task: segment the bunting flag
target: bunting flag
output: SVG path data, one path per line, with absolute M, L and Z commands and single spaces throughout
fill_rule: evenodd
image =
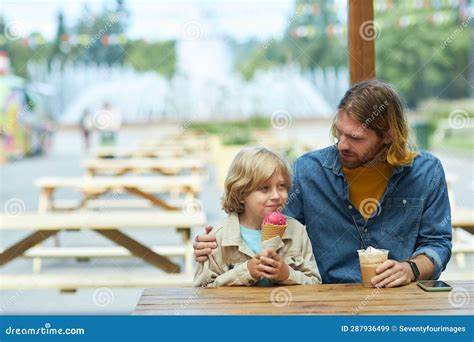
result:
M 447 9 L 451 9 L 467 5 L 467 0 L 397 0 L 378 0 L 374 2 L 374 8 L 376 12 L 382 13 L 394 9 L 402 9 L 407 11 L 411 11 L 423 9 L 431 9 L 436 10 Z
M 473 15 L 473 5 L 469 4 L 468 0 L 378 0 L 374 2 L 375 11 L 380 14 L 396 9 L 406 9 L 406 15 L 402 15 L 393 22 L 388 22 L 385 20 L 381 20 L 377 23 L 381 28 L 393 26 L 400 28 L 405 28 L 419 24 L 443 25 L 448 24 L 453 22 L 466 20 L 471 15 Z M 127 36 L 123 34 L 92 35 L 88 34 L 63 34 L 60 38 L 61 45 L 65 47 L 72 46 L 87 46 L 91 44 L 100 44 L 104 46 L 115 45 L 123 45 L 127 44 L 128 40 Z M 292 30 L 291 35 L 295 38 L 312 38 L 323 35 L 330 37 L 341 37 L 347 35 L 347 28 L 346 24 L 337 22 L 318 29 L 314 24 L 303 24 L 295 26 Z M 321 15 L 321 6 L 317 3 L 310 4 L 297 4 L 295 8 L 296 15 L 301 16 L 317 16 Z M 22 46 L 33 48 L 49 43 L 40 35 L 37 34 L 21 40 Z M 324 9 L 335 14 L 340 12 L 340 4 L 335 2 L 329 5 Z M 7 44 L 9 41 L 2 31 L 0 35 L 0 46 Z M 429 14 L 419 12 L 418 10 L 435 9 Z
M 468 0 L 378 0 L 373 2 L 375 11 L 381 13 L 393 10 L 394 9 L 401 9 L 409 11 L 424 9 L 431 9 L 436 10 L 447 9 L 451 9 L 467 5 Z M 295 7 L 295 14 L 299 16 L 302 15 L 319 15 L 321 10 L 319 3 L 313 3 L 307 4 L 298 3 Z M 341 4 L 338 2 L 333 2 L 326 5 L 325 10 L 336 13 L 341 9 Z
M 66 46 L 86 46 L 92 43 L 98 42 L 104 46 L 113 45 L 125 45 L 129 40 L 126 35 L 122 34 L 116 35 L 117 34 L 105 35 L 101 36 L 97 34 L 98 35 L 80 34 L 63 34 L 60 38 L 61 45 Z M 48 43 L 48 41 L 41 35 L 36 34 L 29 37 L 21 39 L 21 44 L 25 47 L 29 47 L 33 49 L 37 47 Z M 0 33 L 0 46 L 8 43 L 8 38 L 4 35 Z
M 428 24 L 437 26 L 444 25 L 459 21 L 463 21 L 468 16 L 468 12 L 456 12 L 451 10 L 449 11 L 437 11 L 432 13 L 421 15 L 419 13 L 403 15 L 395 19 L 395 22 L 388 22 L 385 20 L 376 21 L 378 27 L 383 28 L 390 27 L 405 28 L 420 24 Z M 310 24 L 308 25 L 301 25 L 295 26 L 291 32 L 291 35 L 295 38 L 313 38 L 324 34 L 329 37 L 341 37 L 347 35 L 347 27 L 344 23 L 329 24 L 322 30 L 317 29 L 315 25 Z
M 124 45 L 128 42 L 128 38 L 124 34 L 98 35 L 99 34 L 93 35 L 86 34 L 74 35 L 69 35 L 65 34 L 61 36 L 61 42 L 66 43 L 70 45 L 83 45 L 85 46 L 95 42 L 100 42 L 103 46 L 114 45 Z

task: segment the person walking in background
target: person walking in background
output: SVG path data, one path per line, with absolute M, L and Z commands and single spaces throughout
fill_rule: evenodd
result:
M 85 109 L 82 116 L 81 115 L 80 123 L 80 127 L 84 142 L 85 150 L 89 152 L 90 144 L 90 135 L 92 131 L 93 127 L 92 119 L 90 113 L 89 109 Z

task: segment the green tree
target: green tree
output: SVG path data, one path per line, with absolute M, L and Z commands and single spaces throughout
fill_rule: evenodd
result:
M 141 40 L 134 41 L 129 44 L 128 51 L 124 62 L 133 66 L 136 70 L 147 71 L 154 71 L 164 75 L 169 78 L 173 76 L 176 68 L 176 51 L 175 42 L 171 41 L 152 43 L 147 43 Z
M 63 10 L 59 10 L 57 18 L 57 29 L 55 38 L 52 44 L 52 50 L 50 55 L 48 59 L 48 67 L 51 68 L 51 64 L 54 59 L 59 60 L 64 63 L 65 59 L 66 59 L 66 55 L 62 49 L 61 40 L 63 36 L 67 33 L 64 18 Z
M 52 44 L 38 44 L 35 42 L 43 42 L 44 38 L 38 33 L 32 33 L 25 39 L 19 39 L 11 40 L 4 36 L 1 37 L 0 46 L 0 50 L 6 51 L 10 59 L 12 73 L 18 76 L 25 78 L 27 77 L 27 65 L 29 61 L 38 61 L 46 59 L 50 54 L 52 48 Z M 5 33 L 6 21 L 4 17 L 0 16 L 0 34 Z
M 237 57 L 236 62 L 236 70 L 240 71 L 245 79 L 251 79 L 257 69 L 267 69 L 284 64 L 297 63 L 304 69 L 325 68 L 329 66 L 337 68 L 347 65 L 347 39 L 345 35 L 328 33 L 328 28 L 343 27 L 335 10 L 335 0 L 296 0 L 292 14 L 288 19 L 289 24 L 285 31 L 284 37 L 280 39 L 273 39 L 257 44 L 253 43 L 253 50 L 247 53 L 247 58 Z M 297 32 L 307 32 L 301 35 Z
M 395 8 L 376 15 L 376 22 L 387 23 L 381 28 L 379 37 L 376 41 L 376 76 L 394 85 L 402 94 L 409 106 L 414 107 L 422 100 L 432 97 L 453 99 L 467 97 L 469 89 L 468 79 L 469 51 L 469 26 L 464 26 L 459 16 L 459 8 L 448 8 L 437 10 L 431 8 L 408 11 L 404 8 Z M 412 24 L 406 27 L 397 27 L 396 23 L 399 18 L 408 14 Z M 435 24 L 429 20 L 435 15 L 445 17 L 445 21 Z
M 86 4 L 83 8 L 81 17 L 71 31 L 77 35 L 83 34 L 89 36 L 91 40 L 86 46 L 80 45 L 71 45 L 69 54 L 69 59 L 90 63 L 102 64 L 103 63 L 110 65 L 115 64 L 123 64 L 127 49 L 127 45 L 118 44 L 109 41 L 109 37 L 124 34 L 127 26 L 127 19 L 129 14 L 123 0 L 117 0 L 114 8 L 108 8 L 104 7 L 101 13 L 97 15 L 92 13 Z
M 290 50 L 292 54 L 292 60 L 296 60 L 304 69 L 313 69 L 318 67 L 325 68 L 329 66 L 339 68 L 340 66 L 347 65 L 347 37 L 336 34 L 329 33 L 328 29 L 335 26 L 342 27 L 342 24 L 336 12 L 335 0 L 296 0 L 293 15 L 290 19 L 290 24 L 287 29 L 285 37 L 286 45 Z M 311 31 L 302 36 L 296 36 L 295 33 L 300 28 L 304 28 Z M 302 7 L 307 9 L 302 11 Z
M 268 69 L 287 63 L 290 58 L 288 51 L 282 41 L 273 39 L 270 39 L 263 43 L 260 43 L 255 41 L 251 41 L 241 45 L 237 44 L 234 45 L 234 51 L 236 56 L 235 63 L 235 69 L 241 73 L 245 80 L 250 80 L 258 69 Z

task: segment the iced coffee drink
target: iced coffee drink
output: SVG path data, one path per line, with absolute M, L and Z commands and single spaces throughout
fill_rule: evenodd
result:
M 362 283 L 362 287 L 375 287 L 371 282 L 372 278 L 377 275 L 376 272 L 376 268 L 388 259 L 388 255 L 389 251 L 382 249 L 377 249 L 373 247 L 369 247 L 364 250 L 358 250 L 360 266 Z

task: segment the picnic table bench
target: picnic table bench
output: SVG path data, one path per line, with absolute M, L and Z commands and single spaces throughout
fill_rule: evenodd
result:
M 27 289 L 49 289 L 53 288 L 58 289 L 62 292 L 75 292 L 79 288 L 89 288 L 94 289 L 106 287 L 107 288 L 140 288 L 168 286 L 184 286 L 192 284 L 192 276 L 181 274 L 167 274 L 166 276 L 153 274 L 133 274 L 133 276 L 126 274 L 92 274 L 86 271 L 82 272 L 78 271 L 73 274 L 31 274 L 9 275 L 2 274 L 0 282 L 0 290 L 14 290 L 19 291 Z
M 162 228 L 176 228 L 182 238 L 184 246 L 183 250 L 161 250 L 171 255 L 183 252 L 185 260 L 184 275 L 192 277 L 193 250 L 191 238 L 191 228 L 196 227 L 202 227 L 206 222 L 206 215 L 201 211 L 188 216 L 180 211 L 151 211 L 132 211 L 110 212 L 98 212 L 83 211 L 60 213 L 56 212 L 36 213 L 29 213 L 18 215 L 0 214 L 0 230 L 29 230 L 34 232 L 19 241 L 4 249 L 0 255 L 0 265 L 4 265 L 18 257 L 23 256 L 33 247 L 62 230 L 88 229 L 92 230 L 123 248 L 117 252 L 124 254 L 129 253 L 166 272 L 176 274 L 180 273 L 181 267 L 166 257 L 160 254 L 160 247 L 151 248 L 137 241 L 120 230 L 122 229 L 145 228 L 157 229 Z M 36 251 L 36 256 L 41 255 L 41 249 Z
M 453 299 L 451 292 L 425 292 L 414 283 L 402 287 L 377 289 L 365 288 L 358 284 L 334 284 L 276 287 L 229 287 L 207 288 L 152 288 L 144 290 L 134 311 L 134 315 L 214 315 L 218 316 L 227 315 L 472 315 L 474 311 L 474 281 L 448 281 L 458 296 Z
M 129 193 L 138 196 L 142 201 L 146 201 L 152 205 L 167 210 L 174 210 L 180 208 L 180 202 L 171 202 L 159 197 L 158 193 L 170 193 L 174 195 L 183 193 L 189 198 L 195 198 L 201 192 L 203 180 L 201 176 L 186 175 L 182 176 L 138 176 L 104 177 L 44 177 L 36 179 L 34 184 L 41 189 L 40 193 L 39 206 L 40 211 L 59 209 L 77 209 L 89 206 L 90 201 L 113 191 L 120 191 Z M 61 188 L 72 188 L 80 191 L 83 195 L 83 199 L 77 203 L 69 201 L 69 207 L 61 207 L 61 203 L 54 202 L 54 192 Z M 97 203 L 95 207 L 106 208 L 121 203 L 126 207 L 127 200 L 115 204 L 116 200 L 105 202 L 106 201 L 98 202 L 104 206 L 100 207 Z
M 82 165 L 85 168 L 88 175 L 94 175 L 106 173 L 117 176 L 123 175 L 129 172 L 141 173 L 148 172 L 156 172 L 165 175 L 178 175 L 187 170 L 190 170 L 193 175 L 202 175 L 207 162 L 202 159 L 194 158 L 167 158 L 157 159 L 145 158 L 137 159 L 133 158 L 117 159 L 100 159 L 96 158 L 85 161 Z

